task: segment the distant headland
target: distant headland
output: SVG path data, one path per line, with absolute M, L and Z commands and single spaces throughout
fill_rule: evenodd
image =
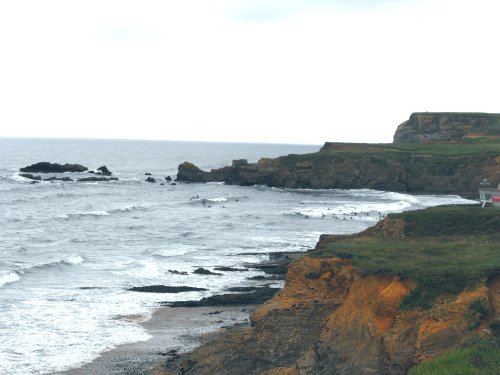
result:
M 448 112 L 436 113 L 425 112 L 412 114 L 409 119 L 398 126 L 394 136 L 394 142 L 389 144 L 340 143 L 326 142 L 319 152 L 301 155 L 293 154 L 272 159 L 264 158 L 255 163 L 249 163 L 245 160 L 234 160 L 231 166 L 205 171 L 188 162 L 181 163 L 178 168 L 177 180 L 188 182 L 199 182 L 222 181 L 228 184 L 247 185 L 259 184 L 276 187 L 299 188 L 356 189 L 362 188 L 411 193 L 456 194 L 466 197 L 476 197 L 478 184 L 485 178 L 495 181 L 500 181 L 500 114 L 478 113 L 452 113 Z

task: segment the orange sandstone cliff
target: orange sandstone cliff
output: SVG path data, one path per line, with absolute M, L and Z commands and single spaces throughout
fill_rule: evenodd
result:
M 324 258 L 305 256 L 289 265 L 284 289 L 265 304 L 258 307 L 251 317 L 251 326 L 245 328 L 229 329 L 216 335 L 206 343 L 187 356 L 183 360 L 190 374 L 261 374 L 265 375 L 346 374 L 406 374 L 409 368 L 421 362 L 435 358 L 452 349 L 462 346 L 473 337 L 493 337 L 488 322 L 500 319 L 500 275 L 494 275 L 470 290 L 465 290 L 458 294 L 441 296 L 436 299 L 430 309 L 400 309 L 401 302 L 415 284 L 410 280 L 403 280 L 396 276 L 377 274 L 364 274 L 353 265 L 351 260 L 334 257 Z M 360 240 L 378 237 L 398 238 L 404 236 L 404 223 L 397 219 L 386 219 L 361 234 L 348 237 Z M 472 328 L 467 319 L 472 301 L 483 300 L 488 304 L 488 316 Z M 345 236 L 323 236 L 317 246 L 318 250 Z

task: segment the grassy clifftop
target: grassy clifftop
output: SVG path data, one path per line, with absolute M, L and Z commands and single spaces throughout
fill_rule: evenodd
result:
M 352 259 L 353 265 L 368 274 L 392 274 L 415 281 L 416 286 L 402 301 L 402 308 L 429 308 L 437 296 L 450 294 L 454 295 L 466 288 L 472 288 L 487 277 L 500 272 L 500 209 L 483 209 L 478 206 L 460 206 L 443 206 L 389 215 L 383 222 L 359 235 L 349 236 L 334 236 L 331 241 L 325 241 L 321 247 L 312 254 L 317 257 L 336 257 Z

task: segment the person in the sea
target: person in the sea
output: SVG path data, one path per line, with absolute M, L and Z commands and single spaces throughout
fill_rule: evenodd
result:
M 179 367 L 179 375 L 185 375 L 185 370 L 183 364 L 181 363 Z

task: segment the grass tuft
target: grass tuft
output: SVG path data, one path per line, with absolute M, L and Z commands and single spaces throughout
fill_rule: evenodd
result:
M 429 362 L 423 363 L 409 370 L 408 375 L 496 375 L 500 373 L 500 351 L 497 343 L 484 340 L 465 349 L 458 349 L 452 350 L 437 358 Z

